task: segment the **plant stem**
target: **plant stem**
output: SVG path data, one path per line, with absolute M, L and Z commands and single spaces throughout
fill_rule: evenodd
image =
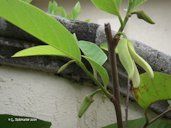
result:
M 120 14 L 120 12 L 118 16 L 121 26 L 125 25 L 124 24 L 124 23 Z
M 169 109 L 168 109 L 162 113 L 151 120 L 149 121 L 149 125 L 150 125 L 156 121 L 157 120 L 164 116 L 165 114 L 171 111 L 170 107 Z
M 92 97 L 96 94 L 102 90 L 100 89 L 98 89 L 94 91 L 90 96 L 92 96 Z
M 104 88 L 104 87 L 94 76 L 90 71 L 88 71 L 84 64 L 82 62 L 78 62 L 77 60 L 76 64 L 80 67 L 81 67 L 81 68 L 87 75 L 88 76 L 89 76 L 92 81 L 99 87 L 106 96 L 107 98 L 108 96 L 109 100 L 111 100 L 113 96 L 108 92 L 106 88 Z
M 125 105 L 125 128 L 129 127 L 128 126 L 128 115 L 129 101 L 130 91 L 132 88 L 132 80 L 131 82 L 128 78 L 127 92 L 126 100 Z
M 149 122 L 148 116 L 148 112 L 146 108 L 144 115 L 145 115 L 145 117 L 146 121 L 143 128 L 146 128 Z
M 120 28 L 119 27 L 118 33 L 123 31 L 127 23 L 129 18 L 129 15 L 128 12 L 124 19 L 123 23 Z
M 116 56 L 115 49 L 119 41 L 119 37 L 117 35 L 114 39 L 112 36 L 112 32 L 111 29 L 110 24 L 105 24 L 105 29 L 106 35 L 108 42 L 109 56 L 111 67 L 112 85 L 113 83 L 113 98 L 112 102 L 114 105 L 116 113 L 117 122 L 118 128 L 123 128 L 122 115 L 121 111 L 120 98 L 119 83 L 118 72 L 117 65 L 117 61 Z
M 149 121 L 147 121 L 147 122 L 144 126 L 143 128 L 146 128 L 153 123 L 162 117 L 167 113 L 171 111 L 171 108 L 170 107 L 162 113 L 157 116 Z

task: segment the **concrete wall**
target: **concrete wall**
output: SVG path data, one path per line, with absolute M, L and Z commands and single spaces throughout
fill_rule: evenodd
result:
M 5 66 L 1 66 L 0 69 L 0 114 L 10 114 L 28 116 L 36 117 L 42 119 L 52 122 L 52 128 L 99 128 L 106 125 L 111 123 L 116 120 L 114 113 L 114 108 L 112 104 L 106 99 L 102 95 L 98 95 L 95 97 L 95 101 L 87 112 L 80 120 L 77 116 L 80 105 L 84 97 L 89 94 L 94 90 L 94 86 L 88 83 L 80 83 L 80 84 L 55 76 L 52 74 L 26 69 L 13 68 Z M 129 112 L 130 114 L 129 118 L 132 119 L 137 118 L 142 116 L 142 110 L 136 105 L 133 103 L 131 103 Z M 122 104 L 123 112 L 124 114 L 124 107 Z

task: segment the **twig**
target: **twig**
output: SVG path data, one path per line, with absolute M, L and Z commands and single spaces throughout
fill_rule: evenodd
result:
M 127 95 L 125 105 L 125 128 L 128 128 L 128 112 L 129 104 L 129 100 L 130 92 L 132 88 L 132 82 L 128 79 L 127 91 Z
M 145 117 L 145 121 L 146 121 L 143 127 L 144 128 L 146 128 L 147 127 L 149 122 L 148 115 L 148 111 L 147 110 L 149 109 L 146 109 L 144 113 Z
M 146 123 L 143 128 L 145 128 L 153 123 L 164 116 L 165 114 L 171 111 L 171 108 L 170 107 L 162 113 L 150 120 L 151 121 L 146 122 Z
M 105 24 L 105 28 L 106 36 L 108 41 L 109 55 L 110 62 L 111 66 L 111 74 L 112 78 L 113 90 L 113 99 L 112 101 L 114 105 L 116 113 L 117 122 L 118 128 L 123 128 L 122 115 L 121 110 L 120 99 L 119 82 L 118 73 L 117 64 L 116 53 L 114 52 L 117 45 L 119 41 L 119 36 L 115 36 L 113 39 L 112 34 L 112 33 L 110 24 L 108 23 L 109 24 Z
M 171 111 L 171 108 L 169 108 L 162 113 L 151 120 L 149 121 L 148 125 L 150 125 L 156 121 L 157 120 L 164 116 L 165 114 Z
M 113 97 L 101 83 L 96 79 L 93 75 L 85 66 L 82 62 L 77 61 L 76 63 L 87 75 L 88 76 L 89 76 L 92 81 L 97 85 L 106 96 L 107 97 L 111 100 Z

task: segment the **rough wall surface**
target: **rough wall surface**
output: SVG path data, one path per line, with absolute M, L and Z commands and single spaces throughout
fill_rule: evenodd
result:
M 114 116 L 114 109 L 112 104 L 106 99 L 101 95 L 97 95 L 95 98 L 96 100 L 82 119 L 78 119 L 77 115 L 79 107 L 85 95 L 89 94 L 94 90 L 92 85 L 88 83 L 84 83 L 78 84 L 74 82 L 67 80 L 63 78 L 57 77 L 50 73 L 46 73 L 37 71 L 33 71 L 28 69 L 13 68 L 4 66 L 0 66 L 0 113 L 3 114 L 10 114 L 28 116 L 36 117 L 45 120 L 52 122 L 52 128 L 99 128 L 106 125 L 111 123 L 116 120 Z M 129 114 L 130 112 L 130 119 L 141 117 L 143 112 L 139 107 L 134 104 L 131 104 Z M 124 107 L 122 104 L 122 110 Z

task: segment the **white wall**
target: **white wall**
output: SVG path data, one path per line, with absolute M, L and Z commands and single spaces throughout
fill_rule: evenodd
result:
M 94 90 L 94 85 L 87 83 L 83 83 L 79 84 L 47 73 L 25 69 L 14 68 L 5 66 L 1 66 L 0 69 L 0 114 L 10 114 L 28 116 L 36 117 L 42 119 L 52 122 L 52 128 L 99 128 L 106 125 L 111 123 L 116 120 L 114 113 L 114 108 L 112 104 L 106 99 L 101 97 L 103 96 L 98 94 L 95 98 L 95 101 L 82 119 L 77 118 L 79 107 L 84 97 L 89 94 Z M 143 113 L 138 106 L 132 103 L 129 111 L 130 115 L 130 119 L 141 117 Z M 124 106 L 121 107 L 124 109 Z

